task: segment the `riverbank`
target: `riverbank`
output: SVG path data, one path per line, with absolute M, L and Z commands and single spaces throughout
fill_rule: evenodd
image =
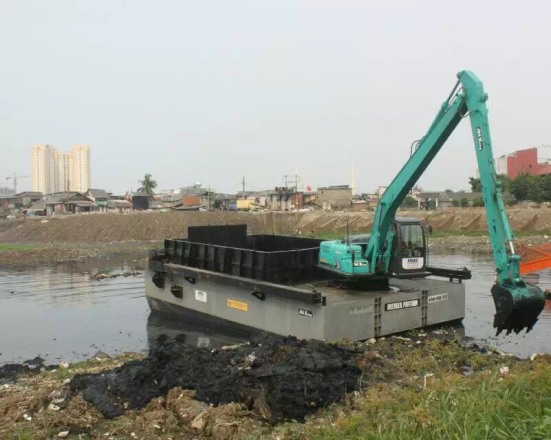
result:
M 162 246 L 162 241 L 143 241 L 137 242 L 100 243 L 75 243 L 61 242 L 53 244 L 47 243 L 0 243 L 0 268 L 22 269 L 44 266 L 64 266 L 68 268 L 75 268 L 80 271 L 87 271 L 92 266 L 111 266 L 116 262 L 127 263 L 126 265 L 133 269 L 140 269 L 143 265 L 142 261 L 147 257 L 151 249 Z
M 333 212 L 313 211 L 309 212 L 134 212 L 126 214 L 97 214 L 0 220 L 0 266 L 31 266 L 67 262 L 83 261 L 87 258 L 94 258 L 124 254 L 134 254 L 136 258 L 144 258 L 151 247 L 160 246 L 165 238 L 185 238 L 189 226 L 232 224 L 247 224 L 249 234 L 272 234 L 299 235 L 305 237 L 335 238 L 343 236 L 347 230 L 352 234 L 369 232 L 372 226 L 373 212 Z M 484 208 L 459 208 L 432 212 L 422 211 L 400 211 L 399 215 L 416 217 L 432 228 L 433 234 L 429 241 L 431 251 L 437 255 L 449 252 L 490 254 Z M 511 225 L 520 241 L 529 245 L 547 243 L 551 234 L 551 209 L 516 209 L 508 209 Z
M 22 269 L 40 266 L 65 265 L 82 265 L 86 268 L 86 261 L 104 260 L 108 264 L 110 260 L 125 259 L 136 262 L 145 259 L 151 249 L 158 248 L 164 246 L 162 240 L 144 240 L 142 241 L 128 241 L 100 243 L 78 242 L 39 243 L 0 243 L 0 267 Z M 444 255 L 454 253 L 460 253 L 464 255 L 491 255 L 491 250 L 489 240 L 485 234 L 465 234 L 450 232 L 452 233 L 438 234 L 429 238 L 429 252 L 435 255 Z M 547 243 L 551 240 L 547 235 L 523 235 L 519 241 L 529 246 Z M 342 235 L 334 233 L 325 233 L 319 238 L 334 239 Z M 131 267 L 138 268 L 139 263 L 132 263 Z
M 226 386 L 237 380 L 247 380 L 246 393 L 232 402 L 210 405 L 207 390 L 212 389 L 212 381 L 188 382 L 189 389 L 169 386 L 141 407 L 110 392 L 104 396 L 81 390 L 82 377 L 108 378 L 116 386 L 113 390 L 121 389 L 119 377 L 131 377 L 134 385 L 150 391 L 149 381 L 156 380 L 146 367 L 160 354 L 151 353 L 148 359 L 129 353 L 112 359 L 100 353 L 89 361 L 72 365 L 62 364 L 56 367 L 23 374 L 14 384 L 3 368 L 0 373 L 0 438 L 12 439 L 78 438 L 83 439 L 169 439 L 266 439 L 453 438 L 550 438 L 551 432 L 549 396 L 551 392 L 551 357 L 537 355 L 528 360 L 521 360 L 492 349 L 482 348 L 464 340 L 451 329 L 441 329 L 356 343 L 341 341 L 335 348 L 323 342 L 308 348 L 304 364 L 293 362 L 295 374 L 316 374 L 310 362 L 321 357 L 313 353 L 342 353 L 350 371 L 357 371 L 357 379 L 346 389 L 331 379 L 343 369 L 323 368 L 324 381 L 342 394 L 337 403 L 325 408 L 318 389 L 304 387 L 300 400 L 291 400 L 308 416 L 303 420 L 290 421 L 273 414 L 282 414 L 280 404 L 289 405 L 289 399 L 274 392 L 264 396 L 262 391 L 268 382 L 286 365 L 286 356 L 297 349 L 292 340 L 283 340 L 273 345 L 282 355 L 262 357 L 258 341 L 225 350 L 219 355 L 208 349 L 189 349 L 160 353 L 168 368 L 173 364 L 182 382 L 195 380 L 192 370 L 182 369 L 180 363 L 171 364 L 173 355 L 190 364 L 209 356 L 211 369 L 220 360 L 227 363 L 224 374 L 236 375 Z M 110 401 L 119 406 L 118 415 L 108 419 L 96 405 Z M 295 387 L 284 386 L 288 393 Z M 258 383 L 250 378 L 264 378 Z M 262 347 L 271 346 L 268 340 Z

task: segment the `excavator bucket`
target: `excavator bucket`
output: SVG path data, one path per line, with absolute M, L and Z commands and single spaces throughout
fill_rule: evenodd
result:
M 496 313 L 494 316 L 494 326 L 497 330 L 496 335 L 498 335 L 505 329 L 508 335 L 512 331 L 518 333 L 525 328 L 529 332 L 535 324 L 545 304 L 545 298 L 543 292 L 537 286 L 526 284 L 522 286 L 514 285 L 506 285 L 494 284 L 491 290 L 495 305 Z

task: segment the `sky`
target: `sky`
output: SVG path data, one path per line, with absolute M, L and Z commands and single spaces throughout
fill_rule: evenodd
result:
M 510 2 L 485 0 L 454 2 L 430 0 L 365 1 L 285 0 L 272 1 L 100 0 L 0 0 L 0 84 L 0 187 L 9 174 L 30 175 L 30 148 L 36 144 L 49 144 L 65 152 L 78 143 L 90 145 L 92 186 L 119 193 L 136 188 L 146 172 L 152 174 L 160 191 L 198 182 L 221 192 L 236 193 L 244 176 L 248 191 L 280 187 L 284 175 L 300 174 L 302 183 L 314 187 L 351 183 L 354 168 L 356 192 L 370 192 L 389 183 L 409 157 L 411 143 L 424 134 L 455 83 L 457 72 L 469 68 L 481 78 L 489 97 L 488 106 L 495 157 L 526 147 L 551 144 L 551 118 L 547 109 L 551 71 L 551 1 Z M 469 125 L 465 120 L 418 182 L 424 190 L 469 189 L 468 177 L 476 174 L 476 160 Z M 20 178 L 17 190 L 30 189 L 30 178 Z

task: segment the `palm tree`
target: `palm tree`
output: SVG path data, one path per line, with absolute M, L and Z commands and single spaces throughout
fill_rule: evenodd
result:
M 146 173 L 143 180 L 138 181 L 141 186 L 138 190 L 138 192 L 144 192 L 151 196 L 155 195 L 153 190 L 157 187 L 157 183 L 156 181 L 152 179 L 152 175 L 148 173 Z

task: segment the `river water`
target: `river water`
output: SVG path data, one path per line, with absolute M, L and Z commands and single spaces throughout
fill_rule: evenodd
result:
M 160 334 L 181 335 L 190 344 L 198 346 L 214 346 L 238 341 L 244 336 L 227 330 L 211 329 L 169 320 L 158 315 L 151 315 L 144 296 L 144 280 L 143 275 L 94 280 L 80 267 L 59 267 L 20 271 L 0 271 L 0 364 L 23 361 L 39 355 L 49 363 L 87 359 L 100 350 L 112 355 L 126 351 L 147 352 L 150 340 L 157 339 Z M 431 266 L 466 267 L 472 269 L 473 279 L 466 282 L 467 292 L 466 316 L 463 322 L 465 334 L 503 350 L 525 357 L 535 352 L 551 353 L 551 304 L 548 300 L 539 321 L 530 333 L 494 336 L 495 332 L 492 327 L 494 307 L 490 292 L 494 276 L 493 262 L 490 258 L 455 255 L 431 256 Z M 545 289 L 551 287 L 551 269 L 525 278 Z

